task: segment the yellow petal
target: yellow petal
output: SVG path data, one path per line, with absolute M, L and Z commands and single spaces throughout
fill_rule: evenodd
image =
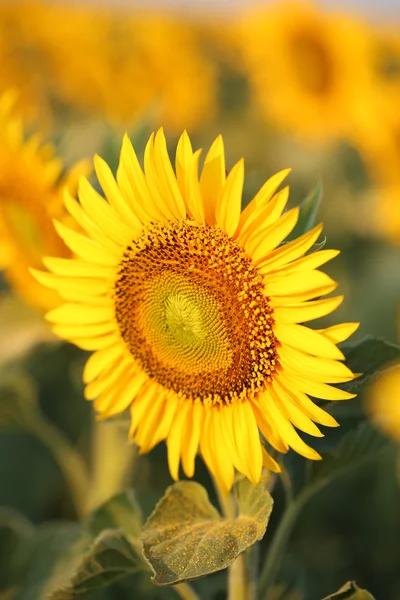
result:
M 281 469 L 279 465 L 270 455 L 267 451 L 263 445 L 262 447 L 263 467 L 275 473 L 280 473 Z
M 256 233 L 249 237 L 249 239 L 245 245 L 245 249 L 256 263 L 258 261 L 263 261 L 266 256 L 288 236 L 295 226 L 298 220 L 299 212 L 299 208 L 297 207 L 290 210 L 286 213 L 275 223 L 265 229 L 261 229 Z
M 191 142 L 189 136 L 185 130 L 178 141 L 175 158 L 175 167 L 177 180 L 183 198 L 186 199 L 187 194 L 186 177 L 188 166 L 193 161 L 193 152 Z
M 311 253 L 290 263 L 289 265 L 282 266 L 275 270 L 269 269 L 268 271 L 268 267 L 258 269 L 263 273 L 269 273 L 269 277 L 273 274 L 279 275 L 283 277 L 302 270 L 304 276 L 304 271 L 315 269 L 336 257 L 340 254 L 340 251 L 331 249 L 327 249 Z
M 238 225 L 240 216 L 242 195 L 244 179 L 244 163 L 241 159 L 232 169 L 227 177 L 226 182 L 218 199 L 216 209 L 216 223 L 226 232 L 229 237 L 233 237 Z
M 289 346 L 284 345 L 278 349 L 279 361 L 285 370 L 292 371 L 298 374 L 306 377 L 315 378 L 316 381 L 320 381 L 326 383 L 339 383 L 354 380 L 354 375 L 346 365 L 339 361 L 318 357 L 312 356 Z
M 289 388 L 291 386 L 313 397 L 328 400 L 347 400 L 355 397 L 356 395 L 345 391 L 327 384 L 303 377 L 293 373 L 285 372 L 282 377 L 283 381 L 288 383 Z
M 79 199 L 84 209 L 92 220 L 112 239 L 120 245 L 126 246 L 133 238 L 133 233 L 127 224 L 119 216 L 97 191 L 93 188 L 85 177 L 81 177 L 79 181 L 78 191 Z
M 68 277 L 61 277 L 51 273 L 43 272 L 32 269 L 31 272 L 38 281 L 49 288 L 61 291 L 64 289 L 77 292 L 83 294 L 98 295 L 105 294 L 111 291 L 111 287 L 107 280 L 98 278 Z
M 264 230 L 276 222 L 281 216 L 287 204 L 289 197 L 289 188 L 286 186 L 283 190 L 276 194 L 270 202 L 253 213 L 249 219 L 244 224 L 239 234 L 237 233 L 241 245 L 244 246 L 249 238 L 250 237 L 257 234 L 261 229 Z
M 333 312 L 342 302 L 345 296 L 338 296 L 325 299 L 289 305 L 274 307 L 274 317 L 277 321 L 281 321 L 287 323 L 302 323 L 322 317 Z
M 338 283 L 333 280 L 325 273 L 321 271 L 315 270 L 307 274 L 306 278 L 302 272 L 285 277 L 273 277 L 266 276 L 264 279 L 265 293 L 270 299 L 271 307 L 276 307 L 290 305 L 297 302 L 303 302 L 326 295 L 337 289 Z
M 71 325 L 69 324 L 63 325 L 54 325 L 52 329 L 59 337 L 66 338 L 84 338 L 95 337 L 117 332 L 116 324 L 111 321 L 108 322 L 92 324 Z
M 152 398 L 147 392 L 149 388 L 145 387 L 141 391 L 142 393 L 137 394 L 130 406 L 131 423 L 129 433 L 129 437 L 134 440 L 136 432 L 142 420 L 146 418 L 146 415 L 150 408 L 152 404 Z
M 106 348 L 91 355 L 87 361 L 83 373 L 83 379 L 84 383 L 89 383 L 98 377 L 102 371 L 109 368 L 123 357 L 126 351 L 125 347 L 121 342 L 109 348 Z
M 57 232 L 69 248 L 80 257 L 90 262 L 108 266 L 116 266 L 119 261 L 121 253 L 120 251 L 111 252 L 109 248 L 105 249 L 102 245 L 75 231 L 57 221 L 54 221 L 54 225 L 57 231 Z
M 144 165 L 146 180 L 146 184 L 154 203 L 155 203 L 166 219 L 173 220 L 181 217 L 173 205 L 171 206 L 166 197 L 162 186 L 159 180 L 155 164 L 154 153 L 154 134 L 152 134 L 146 144 L 144 156 Z
M 300 391 L 287 386 L 283 383 L 282 378 L 278 378 L 277 383 L 293 400 L 309 418 L 322 425 L 330 427 L 338 427 L 339 423 L 327 412 L 312 402 L 312 401 L 307 395 Z
M 46 319 L 51 322 L 61 324 L 73 324 L 71 325 L 84 324 L 99 323 L 111 321 L 114 319 L 114 308 L 110 301 L 109 306 L 89 306 L 76 303 L 64 304 L 52 310 L 46 314 Z
M 97 277 L 113 278 L 115 274 L 115 269 L 109 266 L 88 262 L 84 260 L 65 258 L 46 257 L 42 259 L 45 267 L 54 273 L 65 276 L 98 278 Z
M 286 169 L 277 173 L 267 180 L 267 181 L 260 189 L 251 201 L 242 212 L 240 219 L 238 230 L 239 234 L 241 231 L 243 226 L 248 223 L 259 209 L 264 207 L 269 202 L 276 191 L 285 178 L 287 177 L 291 170 L 292 169 Z
M 344 359 L 343 353 L 336 347 L 334 343 L 329 340 L 316 331 L 302 325 L 277 322 L 274 327 L 274 332 L 279 342 L 309 353 L 313 355 L 325 358 L 338 359 Z
M 186 476 L 190 478 L 193 477 L 195 469 L 195 459 L 199 446 L 201 430 L 203 425 L 204 408 L 201 403 L 193 403 L 190 410 L 187 421 L 187 426 L 183 432 L 182 449 L 182 466 Z
M 121 386 L 115 391 L 113 398 L 109 398 L 107 406 L 101 396 L 94 402 L 95 409 L 101 412 L 101 418 L 106 418 L 124 411 L 129 407 L 148 380 L 148 376 L 143 372 L 141 371 L 133 372 L 133 370 L 128 382 L 122 382 Z
M 162 128 L 156 133 L 154 144 L 154 162 L 155 168 L 159 182 L 160 188 L 167 197 L 170 204 L 174 209 L 174 214 L 179 218 L 186 219 L 186 210 L 184 202 L 168 154 L 165 136 Z
M 123 140 L 120 159 L 120 163 L 117 172 L 117 180 L 124 198 L 140 222 L 145 223 L 157 222 L 165 220 L 164 216 L 152 199 L 148 190 L 145 176 L 141 168 L 135 152 L 126 133 Z
M 134 213 L 122 195 L 117 183 L 115 180 L 110 168 L 106 162 L 102 158 L 95 154 L 94 160 L 94 164 L 97 177 L 108 201 L 120 217 L 129 228 L 133 239 L 139 236 L 142 230 L 142 225 L 140 221 Z
M 221 490 L 224 494 L 228 494 L 232 487 L 234 480 L 234 468 L 225 443 L 225 439 L 220 435 L 221 429 L 220 423 L 221 421 L 221 412 L 219 407 L 213 407 L 210 411 L 210 418 L 207 433 L 207 443 L 209 447 L 209 451 L 206 459 L 208 467 L 213 474 Z
M 254 412 L 259 429 L 267 442 L 280 453 L 287 453 L 289 447 L 286 441 L 282 437 L 277 429 L 273 427 L 273 423 L 269 421 L 268 415 L 265 412 L 262 407 L 263 403 L 263 396 L 259 394 L 258 398 L 252 401 L 253 412 Z
M 75 345 L 80 348 L 87 351 L 96 351 L 110 346 L 114 344 L 119 338 L 119 334 L 114 332 L 109 334 L 101 336 L 95 337 L 68 337 L 68 340 Z
M 318 437 L 323 437 L 323 435 L 316 425 L 309 418 L 285 391 L 283 388 L 278 385 L 276 381 L 272 385 L 275 394 L 274 399 L 277 407 L 286 418 L 289 421 L 297 428 L 311 436 Z
M 112 388 L 116 383 L 121 382 L 125 384 L 130 373 L 132 365 L 131 361 L 128 359 L 122 359 L 121 361 L 113 365 L 101 374 L 101 376 L 87 385 L 84 390 L 84 395 L 87 400 L 93 400 L 106 391 Z
M 155 439 L 153 434 L 158 424 L 163 417 L 163 413 L 165 408 L 165 403 L 166 391 L 161 389 L 161 386 L 155 385 L 148 387 L 150 388 L 143 393 L 148 397 L 148 405 L 149 407 L 144 418 L 139 421 L 136 433 L 135 440 L 140 449 L 140 455 L 148 452 L 153 448 Z
M 191 406 L 191 400 L 182 400 L 176 412 L 176 414 L 167 437 L 167 445 L 168 463 L 171 476 L 175 481 L 179 479 L 179 467 L 182 444 L 183 433 Z
M 204 207 L 204 211 L 206 222 L 210 225 L 216 225 L 216 208 L 218 199 L 225 184 L 226 178 L 224 147 L 222 136 L 218 136 L 212 145 L 206 156 L 200 179 L 200 184 Z
M 297 259 L 305 254 L 318 239 L 323 228 L 323 224 L 319 224 L 311 230 L 298 238 L 277 248 L 267 256 L 259 263 L 258 268 L 261 269 L 268 265 L 273 265 L 273 269 L 277 269 L 278 267 L 289 263 L 292 261 Z
M 173 422 L 178 406 L 178 401 L 177 397 L 175 393 L 167 393 L 165 397 L 164 404 L 163 414 L 154 430 L 151 438 L 148 442 L 149 446 L 153 447 L 161 441 L 167 438 L 169 432 Z
M 255 416 L 250 403 L 246 401 L 242 402 L 238 402 L 234 407 L 234 411 L 233 415 L 234 421 L 234 428 L 237 448 L 240 453 L 241 465 L 241 470 L 251 482 L 256 483 L 260 480 L 262 465 L 262 457 L 261 444 Z
M 323 329 L 316 330 L 320 333 L 325 336 L 331 341 L 336 344 L 340 343 L 348 339 L 359 327 L 359 323 L 352 322 L 350 323 L 343 323 L 339 324 Z
M 268 400 L 263 402 L 263 407 L 269 416 L 271 421 L 288 444 L 292 448 L 298 453 L 307 458 L 313 460 L 317 460 L 321 459 L 321 456 L 304 442 L 297 433 L 291 424 L 280 411 L 277 406 L 275 399 L 275 393 L 273 389 L 269 387 L 268 392 Z
M 204 209 L 198 177 L 198 165 L 201 149 L 193 153 L 191 143 L 188 135 L 185 131 L 179 139 L 176 154 L 176 170 L 178 182 L 183 198 L 184 198 L 188 215 L 193 217 L 199 223 L 204 225 Z

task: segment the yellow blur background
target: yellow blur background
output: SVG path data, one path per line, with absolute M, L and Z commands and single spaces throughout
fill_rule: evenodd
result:
M 172 157 L 178 137 L 187 128 L 195 147 L 208 147 L 219 132 L 223 134 L 229 168 L 241 157 L 245 157 L 245 204 L 270 175 L 289 166 L 292 204 L 297 204 L 322 181 L 324 194 L 319 216 L 324 221 L 328 247 L 342 250 L 328 271 L 339 283 L 346 300 L 335 316 L 335 321 L 360 321 L 359 338 L 368 333 L 395 342 L 400 338 L 400 18 L 382 9 L 377 20 L 348 3 L 337 8 L 316 2 L 286 1 L 246 2 L 196 8 L 187 0 L 187 8 L 125 3 L 7 0 L 0 1 L 0 376 L 12 366 L 35 377 L 42 411 L 83 453 L 88 449 L 87 432 L 92 425 L 91 407 L 82 400 L 80 374 L 84 358 L 76 349 L 55 342 L 42 313 L 59 301 L 31 278 L 29 267 L 41 268 L 43 256 L 68 256 L 68 251 L 54 231 L 52 218 L 65 219 L 61 193 L 66 186 L 73 194 L 80 174 L 91 175 L 91 158 L 97 152 L 115 169 L 123 133 L 127 130 L 140 154 L 150 132 L 163 126 Z M 339 490 L 329 491 L 305 514 L 302 529 L 289 548 L 308 573 L 309 596 L 295 596 L 307 600 L 321 597 L 346 580 L 355 578 L 382 600 L 400 599 L 399 492 L 392 463 L 354 479 Z M 30 438 L 3 432 L 0 412 L 0 505 L 11 506 L 37 524 L 55 518 L 76 518 L 61 476 L 44 449 Z M 103 435 L 90 441 L 96 448 L 93 506 L 118 489 L 128 464 L 114 451 L 125 443 L 125 435 Z M 164 458 L 156 448 L 153 459 L 145 457 L 140 475 L 161 493 L 169 482 L 166 469 L 157 469 Z M 398 377 L 390 388 L 394 403 L 398 401 Z M 388 432 L 399 440 L 398 426 Z M 118 597 L 104 594 L 99 599 Z

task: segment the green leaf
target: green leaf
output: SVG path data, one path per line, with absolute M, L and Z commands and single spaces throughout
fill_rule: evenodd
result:
M 400 360 L 400 346 L 372 336 L 367 336 L 360 341 L 354 344 L 346 344 L 341 348 L 346 357 L 346 363 L 353 372 L 361 372 L 362 374 L 359 378 L 342 386 L 347 390 L 356 390 L 370 380 L 377 373 L 393 363 Z
M 0 427 L 13 430 L 19 430 L 32 431 L 32 422 L 36 422 L 38 411 L 37 394 L 34 380 L 21 370 L 13 368 L 6 371 L 1 370 L 0 375 Z
M 50 596 L 51 600 L 69 600 L 100 588 L 108 586 L 118 580 L 130 575 L 148 571 L 148 566 L 142 555 L 142 548 L 139 539 L 141 528 L 141 513 L 132 490 L 127 490 L 118 494 L 99 507 L 86 521 L 86 529 L 91 541 L 83 550 L 75 563 L 73 571 L 69 570 L 69 576 L 62 581 Z
M 358 587 L 355 582 L 347 582 L 342 588 L 335 593 L 324 598 L 321 600 L 374 600 L 373 596 L 365 590 Z
M 87 542 L 82 535 L 81 528 L 76 524 L 64 522 L 58 522 L 44 525 L 36 529 L 33 534 L 20 545 L 13 557 L 13 563 L 15 568 L 13 585 L 14 591 L 13 600 L 42 600 L 60 581 L 64 581 L 69 572 L 73 568 L 81 549 Z
M 196 482 L 179 482 L 169 487 L 144 526 L 142 534 L 143 552 L 154 572 L 154 581 L 160 585 L 169 585 L 203 576 L 230 566 L 236 557 L 264 535 L 272 509 L 273 501 L 270 495 L 264 488 L 263 483 L 254 486 L 244 479 L 236 487 L 239 513 L 236 519 L 224 519 L 209 501 L 206 490 Z
M 321 181 L 317 185 L 315 188 L 303 201 L 300 205 L 300 212 L 298 221 L 294 229 L 288 238 L 288 241 L 293 240 L 313 228 L 317 220 L 317 215 L 322 198 L 323 189 Z
M 33 527 L 25 517 L 13 509 L 2 507 L 0 510 L 0 590 L 13 585 L 18 578 L 15 574 L 16 564 L 15 558 L 16 554 L 20 552 L 24 543 L 27 543 L 33 532 Z
M 115 530 L 105 530 L 98 536 L 70 579 L 70 583 L 61 589 L 59 589 L 48 596 L 49 600 L 69 600 L 110 585 L 116 581 L 129 575 L 144 572 L 147 568 L 142 558 L 139 545 L 135 548 L 122 531 Z
M 363 422 L 356 428 L 348 432 L 343 438 L 335 451 L 325 454 L 321 462 L 313 464 L 313 472 L 312 482 L 317 481 L 327 483 L 345 474 L 353 469 L 361 467 L 370 460 L 375 458 L 380 452 L 390 446 L 389 440 L 383 436 L 368 422 Z
M 89 518 L 87 523 L 90 533 L 95 537 L 101 533 L 104 529 L 120 529 L 126 534 L 133 538 L 139 538 L 142 526 L 141 511 L 134 495 L 133 490 L 126 490 L 117 494 L 98 508 Z

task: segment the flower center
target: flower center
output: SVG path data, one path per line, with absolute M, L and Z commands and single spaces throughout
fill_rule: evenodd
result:
M 121 334 L 131 353 L 143 369 L 163 386 L 183 396 L 206 403 L 229 403 L 237 399 L 244 399 L 257 392 L 270 381 L 272 372 L 277 368 L 276 342 L 273 332 L 272 311 L 264 294 L 262 277 L 236 241 L 230 238 L 219 228 L 198 226 L 189 221 L 176 221 L 152 226 L 127 248 L 121 261 L 115 286 L 115 313 Z
M 331 91 L 333 84 L 334 69 L 331 58 L 323 41 L 311 33 L 304 32 L 298 34 L 291 42 L 291 53 L 294 66 L 300 83 L 308 91 L 317 95 L 326 95 Z

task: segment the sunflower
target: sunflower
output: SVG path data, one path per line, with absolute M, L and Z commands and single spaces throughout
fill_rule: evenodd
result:
M 255 97 L 267 119 L 281 127 L 303 138 L 321 141 L 345 137 L 351 133 L 355 123 L 358 123 L 368 99 L 371 85 L 371 75 L 367 63 L 369 44 L 369 34 L 363 24 L 347 15 L 336 12 L 328 13 L 310 2 L 277 2 L 267 7 L 253 9 L 243 15 L 238 24 L 238 37 L 242 48 L 243 62 L 254 90 Z
M 78 6 L 56 5 L 49 6 L 47 2 L 42 8 L 42 23 L 36 15 L 37 32 L 37 43 L 48 62 L 50 79 L 54 94 L 61 102 L 85 113 L 97 115 L 119 125 L 129 125 L 141 115 L 149 112 L 149 106 L 169 129 L 181 131 L 183 122 L 186 126 L 194 126 L 211 117 L 215 107 L 216 77 L 212 64 L 200 51 L 198 37 L 188 23 L 165 14 L 135 13 L 129 10 L 102 9 Z
M 400 443 L 400 363 L 386 370 L 381 376 L 371 383 L 367 390 L 367 410 L 371 418 L 378 428 L 386 435 Z
M 400 87 L 392 87 L 389 94 L 388 86 L 380 84 L 376 86 L 373 102 L 369 116 L 364 122 L 363 126 L 353 131 L 353 143 L 357 148 L 363 160 L 371 180 L 371 187 L 368 194 L 369 198 L 367 219 L 370 223 L 370 232 L 384 238 L 389 242 L 398 244 L 400 240 L 400 117 L 398 109 L 400 98 Z
M 239 160 L 226 177 L 223 139 L 219 135 L 208 152 L 199 178 L 198 173 L 199 151 L 193 152 L 189 137 L 185 132 L 178 142 L 174 171 L 168 155 L 164 133 L 160 129 L 146 144 L 143 172 L 128 137 L 124 138 L 116 179 L 103 159 L 95 157 L 95 169 L 106 200 L 82 177 L 78 190 L 79 202 L 66 193 L 65 206 L 86 234 L 81 234 L 58 222 L 55 227 L 77 258 L 47 258 L 43 261 L 49 272 L 34 272 L 38 280 L 60 293 L 67 303 L 47 313 L 56 334 L 86 350 L 94 351 L 84 368 L 85 394 L 103 419 L 131 408 L 130 436 L 145 454 L 161 441 L 166 440 L 170 473 L 177 480 L 180 462 L 186 475 L 192 478 L 199 449 L 209 469 L 226 492 L 232 487 L 235 469 L 256 483 L 260 478 L 263 464 L 276 472 L 280 467 L 267 449 L 285 453 L 291 448 L 311 460 L 321 456 L 301 439 L 295 428 L 317 437 L 323 435 L 315 423 L 334 427 L 338 423 L 308 397 L 335 400 L 351 398 L 350 394 L 329 384 L 350 381 L 354 374 L 341 362 L 344 357 L 336 344 L 348 338 L 357 326 L 352 322 L 314 331 L 301 324 L 332 312 L 342 301 L 342 296 L 320 298 L 336 289 L 337 283 L 317 268 L 339 254 L 333 249 L 306 254 L 322 232 L 320 225 L 293 241 L 282 244 L 298 221 L 298 207 L 283 213 L 288 197 L 288 188 L 276 191 L 290 170 L 280 172 L 269 179 L 241 213 L 244 164 Z
M 62 163 L 55 155 L 52 145 L 41 143 L 39 136 L 35 134 L 25 140 L 22 120 L 15 111 L 16 93 L 7 90 L 0 98 L 0 266 L 11 286 L 29 303 L 47 310 L 61 301 L 57 293 L 40 285 L 29 272 L 29 267 L 41 267 L 43 257 L 50 253 L 62 257 L 70 256 L 71 252 L 57 234 L 52 223 L 53 218 L 64 219 L 68 217 L 63 205 L 61 191 L 64 185 L 70 185 L 72 190 L 80 174 L 88 172 L 87 164 L 78 163 L 65 177 L 61 178 Z

